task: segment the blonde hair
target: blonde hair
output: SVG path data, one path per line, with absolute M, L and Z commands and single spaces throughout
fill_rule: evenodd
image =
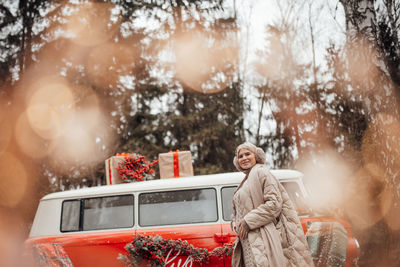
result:
M 266 158 L 266 156 L 264 151 L 262 148 L 258 147 L 253 144 L 249 142 L 243 142 L 245 143 L 241 144 L 237 147 L 235 151 L 235 155 L 233 161 L 233 163 L 238 170 L 244 172 L 246 172 L 246 170 L 242 169 L 239 164 L 238 161 L 238 154 L 241 149 L 247 149 L 253 153 L 255 154 L 256 163 L 263 164 L 265 164 Z

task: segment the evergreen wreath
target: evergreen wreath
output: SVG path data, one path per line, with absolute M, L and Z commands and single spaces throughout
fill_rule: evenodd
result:
M 149 175 L 155 172 L 152 168 L 159 163 L 157 159 L 150 163 L 146 161 L 146 157 L 142 155 L 138 154 L 137 155 L 133 154 L 121 153 L 123 154 L 117 154 L 117 156 L 123 156 L 124 160 L 119 164 L 117 170 L 124 183 L 134 182 L 138 181 L 142 181 L 146 179 Z
M 170 250 L 174 253 L 180 253 L 178 254 L 192 257 L 193 261 L 198 263 L 201 265 L 208 262 L 209 258 L 213 256 L 220 258 L 231 255 L 233 250 L 233 243 L 229 243 L 221 247 L 217 247 L 211 252 L 204 248 L 197 248 L 187 242 L 180 239 L 175 240 L 169 239 L 163 239 L 160 235 L 152 236 L 147 236 L 136 234 L 133 241 L 129 243 L 125 246 L 125 250 L 129 253 L 126 255 L 119 254 L 118 258 L 128 266 L 132 267 L 139 266 L 142 260 L 147 260 L 151 266 L 158 267 L 165 267 L 165 257 Z

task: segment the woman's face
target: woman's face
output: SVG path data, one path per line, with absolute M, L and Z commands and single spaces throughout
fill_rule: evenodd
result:
M 240 167 L 245 170 L 252 168 L 256 163 L 256 161 L 255 154 L 249 150 L 244 148 L 241 148 L 238 154 L 238 162 Z

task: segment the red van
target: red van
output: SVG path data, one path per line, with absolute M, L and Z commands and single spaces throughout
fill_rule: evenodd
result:
M 30 261 L 40 266 L 57 266 L 57 261 L 65 266 L 85 267 L 92 266 L 102 267 L 125 266 L 118 256 L 127 254 L 125 247 L 138 235 L 152 237 L 159 236 L 164 240 L 185 240 L 194 247 L 206 249 L 210 252 L 233 242 L 236 238 L 230 227 L 232 208 L 232 194 L 245 175 L 238 172 L 179 178 L 161 179 L 125 184 L 112 185 L 80 189 L 49 194 L 41 199 L 32 226 L 29 237 L 25 242 L 26 254 Z M 316 216 L 307 205 L 307 192 L 302 181 L 302 173 L 292 170 L 272 170 L 272 172 L 285 187 L 296 207 L 309 242 L 315 261 L 319 261 L 317 253 L 321 253 L 321 248 L 313 247 L 320 244 L 318 232 L 323 224 L 340 225 L 345 235 L 341 240 L 341 245 L 344 267 L 357 266 L 358 246 L 348 223 L 341 219 L 324 216 Z M 168 253 L 164 258 L 166 265 L 175 267 L 200 265 L 191 256 Z M 227 254 L 219 257 L 211 257 L 204 266 L 231 266 L 231 257 Z

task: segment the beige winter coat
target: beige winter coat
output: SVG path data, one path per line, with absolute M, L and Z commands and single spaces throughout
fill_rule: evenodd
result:
M 271 247 L 271 243 L 274 244 L 280 243 L 282 247 L 287 266 L 305 267 L 306 266 L 314 266 L 301 224 L 298 218 L 297 213 L 292 204 L 286 191 L 276 178 L 270 172 L 266 166 L 261 164 L 256 164 L 251 170 L 247 177 L 247 181 L 249 189 L 247 201 L 244 205 L 248 211 L 244 218 L 250 229 L 248 237 L 257 266 L 269 266 L 271 261 L 267 258 L 270 253 L 265 249 Z M 243 266 L 241 251 L 240 242 L 237 242 L 232 256 L 232 267 Z M 275 229 L 270 228 L 273 226 L 277 229 L 278 235 L 273 234 Z M 275 236 L 277 240 L 270 240 L 271 236 Z M 236 213 L 235 207 L 233 207 L 234 217 Z M 275 267 L 281 266 L 271 266 Z

